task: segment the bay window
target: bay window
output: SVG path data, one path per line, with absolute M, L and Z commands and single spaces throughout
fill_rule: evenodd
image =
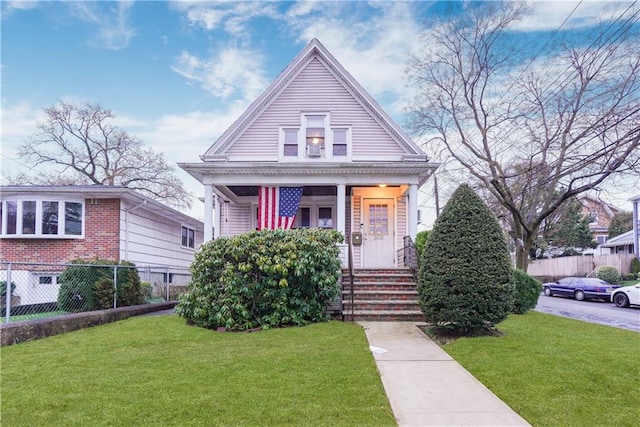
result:
M 18 237 L 25 238 L 32 237 L 47 238 L 82 237 L 84 229 L 84 202 L 57 200 L 37 200 L 6 200 L 1 202 L 0 209 L 0 236 L 5 237 Z

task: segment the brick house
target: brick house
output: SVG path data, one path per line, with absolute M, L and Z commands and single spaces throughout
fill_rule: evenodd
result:
M 589 227 L 593 234 L 594 240 L 600 245 L 606 243 L 608 239 L 608 229 L 612 219 L 617 214 L 623 212 L 623 210 L 606 203 L 599 199 L 589 195 L 583 195 L 578 198 L 578 200 L 582 207 L 582 214 L 589 217 L 591 221 Z
M 111 186 L 2 186 L 0 190 L 1 194 L 0 213 L 0 259 L 1 263 L 0 280 L 5 280 L 7 264 L 12 262 L 12 272 L 22 271 L 12 275 L 12 281 L 16 282 L 17 292 L 23 296 L 22 304 L 40 302 L 24 300 L 27 295 L 38 295 L 34 290 L 20 289 L 27 286 L 47 288 L 39 294 L 57 294 L 57 278 L 60 269 L 46 264 L 68 263 L 76 259 L 102 259 L 132 262 L 137 265 L 168 265 L 187 269 L 193 260 L 195 252 L 204 239 L 203 223 L 169 207 L 126 188 Z

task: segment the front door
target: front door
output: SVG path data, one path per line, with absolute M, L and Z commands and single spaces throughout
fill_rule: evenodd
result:
M 365 268 L 395 268 L 394 221 L 393 199 L 364 199 L 363 208 L 363 222 L 364 226 L 363 235 L 363 263 Z

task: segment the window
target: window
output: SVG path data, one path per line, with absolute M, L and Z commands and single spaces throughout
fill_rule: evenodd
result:
M 36 234 L 35 224 L 36 225 L 36 201 L 22 201 L 22 234 Z
M 183 226 L 181 228 L 181 238 L 182 242 L 181 243 L 183 247 L 194 248 L 195 248 L 195 230 L 191 228 Z
M 318 228 L 332 228 L 333 224 L 332 223 L 332 207 L 318 207 Z
M 58 202 L 52 201 L 42 201 L 42 234 L 53 235 L 58 234 Z
M 342 125 L 330 126 L 330 115 L 326 113 L 313 113 L 311 114 L 302 114 L 300 119 L 301 127 L 284 126 L 280 128 L 280 152 L 279 159 L 287 161 L 310 159 L 316 161 L 322 159 L 335 159 L 344 160 L 351 157 L 351 125 Z
M 82 235 L 82 204 L 75 202 L 65 202 L 65 235 Z
M 49 238 L 72 237 L 78 238 L 83 236 L 84 228 L 84 203 L 76 201 L 44 200 L 6 200 L 1 202 L 0 212 L 2 237 L 26 237 Z
M 598 235 L 600 236 L 596 236 L 597 242 L 599 245 L 603 244 L 607 242 L 607 236 L 606 236 Z
M 593 211 L 592 211 L 588 213 L 589 221 L 592 224 L 598 223 L 598 216 L 597 212 Z
M 324 157 L 325 145 L 325 116 L 306 116 L 306 141 L 307 157 Z
M 284 151 L 283 155 L 286 157 L 298 157 L 298 129 L 283 129 L 284 137 Z
M 52 284 L 54 283 L 53 278 L 53 276 L 38 276 L 39 284 Z
M 13 201 L 7 201 L 6 204 L 6 209 L 3 210 L 6 211 L 6 234 L 15 235 L 17 231 L 17 202 Z
M 292 228 L 310 228 L 311 224 L 311 220 L 310 216 L 311 210 L 309 207 L 301 207 L 297 210 L 295 221 Z
M 347 156 L 347 137 L 348 129 L 332 129 L 333 137 L 333 157 L 342 157 Z

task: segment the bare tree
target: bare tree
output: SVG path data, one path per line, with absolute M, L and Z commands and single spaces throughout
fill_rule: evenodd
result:
M 9 181 L 23 183 L 45 185 L 94 184 L 126 187 L 137 191 L 149 197 L 177 208 L 190 207 L 192 195 L 184 188 L 183 184 L 162 154 L 144 146 L 141 141 L 124 131 L 113 126 L 110 121 L 115 117 L 111 111 L 96 104 L 87 104 L 77 105 L 64 103 L 44 109 L 46 120 L 37 125 L 39 131 L 20 147 L 19 154 L 26 162 L 30 162 L 37 168 L 43 166 L 54 166 L 61 169 L 60 173 L 41 170 L 33 174 L 20 174 Z
M 507 2 L 465 3 L 465 13 L 428 30 L 425 36 L 423 52 L 413 58 L 408 74 L 418 93 L 411 108 L 411 122 L 413 129 L 443 147 L 507 212 L 511 235 L 515 246 L 517 267 L 526 271 L 530 253 L 542 224 L 566 201 L 622 174 L 638 171 L 640 152 L 640 57 L 636 47 L 640 45 L 637 23 L 639 12 L 635 3 L 619 13 L 588 47 L 566 47 L 538 59 L 534 49 L 518 45 L 513 38 L 513 28 L 528 12 L 525 3 Z

